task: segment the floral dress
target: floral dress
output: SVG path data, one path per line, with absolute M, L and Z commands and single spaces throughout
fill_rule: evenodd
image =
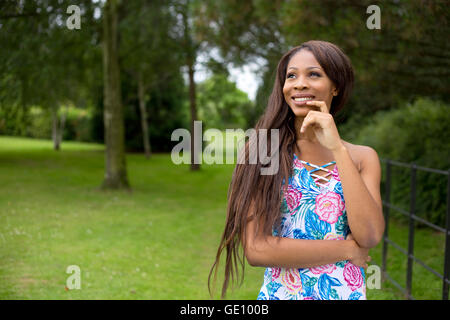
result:
M 280 232 L 273 230 L 273 235 L 287 238 L 317 240 L 344 240 L 349 232 L 343 192 L 336 164 L 332 171 L 322 168 L 335 162 L 334 161 L 320 167 L 298 159 L 294 152 L 293 169 L 293 174 L 289 179 L 289 184 L 281 206 L 282 215 Z M 266 268 L 264 275 L 264 281 L 258 296 L 257 300 L 366 300 L 365 278 L 364 269 L 356 266 L 346 260 L 330 264 L 308 268 Z M 326 170 L 331 177 L 329 180 L 311 173 L 318 170 Z M 318 168 L 308 172 L 302 163 Z M 327 180 L 327 183 L 319 184 L 318 179 Z M 312 176 L 318 177 L 316 182 Z

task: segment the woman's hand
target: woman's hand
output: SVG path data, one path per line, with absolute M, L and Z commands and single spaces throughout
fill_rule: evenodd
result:
M 346 240 L 350 240 L 354 241 L 355 247 L 353 257 L 349 262 L 357 266 L 362 267 L 367 270 L 368 265 L 367 263 L 371 261 L 371 257 L 369 256 L 368 255 L 370 249 L 360 247 L 354 239 L 351 233 L 349 233 L 346 238 Z
M 318 107 L 321 111 L 315 111 L 313 110 L 309 111 L 304 120 L 300 132 L 304 133 L 307 127 L 310 126 L 317 138 L 320 144 L 327 148 L 331 150 L 337 150 L 343 146 L 336 126 L 334 120 L 333 116 L 329 113 L 328 109 L 324 101 L 307 101 L 306 104 L 312 106 Z

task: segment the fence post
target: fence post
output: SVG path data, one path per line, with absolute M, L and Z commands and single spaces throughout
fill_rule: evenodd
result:
M 390 198 L 391 176 L 391 163 L 389 159 L 387 159 L 386 164 L 386 169 L 385 192 L 385 200 L 386 206 L 384 210 L 385 220 L 385 227 L 383 239 L 382 260 L 382 276 L 384 281 L 386 277 L 385 274 L 387 271 L 387 255 L 388 245 L 387 238 L 388 240 L 389 222 L 389 210 Z
M 449 168 L 447 179 L 448 179 L 447 188 L 447 207 L 446 218 L 445 251 L 444 266 L 443 283 L 443 287 L 442 300 L 448 300 L 449 292 L 449 284 L 446 282 L 449 280 L 450 274 L 450 218 L 450 170 Z
M 408 300 L 412 298 L 411 294 L 412 290 L 412 275 L 414 259 L 414 232 L 415 222 L 412 215 L 415 215 L 416 208 L 415 204 L 416 194 L 416 164 L 412 162 L 411 169 L 411 190 L 410 201 L 409 224 L 408 249 L 407 277 L 406 282 L 406 296 Z

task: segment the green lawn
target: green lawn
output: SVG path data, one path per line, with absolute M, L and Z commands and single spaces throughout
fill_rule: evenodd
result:
M 225 220 L 227 191 L 234 165 L 202 165 L 200 172 L 190 172 L 187 165 L 176 165 L 171 162 L 170 154 L 155 154 L 148 161 L 142 154 L 127 154 L 127 166 L 132 192 L 113 191 L 103 192 L 98 190 L 104 174 L 103 145 L 63 142 L 61 152 L 52 151 L 52 141 L 7 137 L 2 136 L 0 142 L 0 299 L 209 299 L 207 277 L 216 252 Z M 442 272 L 443 236 L 421 230 L 417 231 L 416 252 L 420 258 Z M 439 299 L 442 287 L 440 279 L 415 264 L 413 294 L 422 299 Z M 243 286 L 228 294 L 229 299 L 256 299 L 262 281 L 264 269 L 247 266 Z M 406 258 L 402 255 L 393 255 L 397 251 L 392 247 L 389 258 L 389 271 L 403 286 L 405 282 Z M 368 299 L 403 299 L 396 288 L 385 282 L 380 290 L 367 290 Z M 72 264 L 81 268 L 81 290 L 66 290 L 67 268 Z M 394 224 L 391 236 L 406 248 L 407 229 L 400 224 Z M 381 244 L 370 252 L 375 261 L 381 262 Z

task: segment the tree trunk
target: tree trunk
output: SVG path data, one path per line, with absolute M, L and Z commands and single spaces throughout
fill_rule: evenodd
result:
M 150 158 L 151 154 L 151 149 L 149 136 L 149 132 L 147 122 L 147 115 L 145 99 L 145 90 L 144 83 L 141 71 L 138 71 L 138 95 L 140 112 L 141 120 L 141 125 L 143 138 L 143 142 L 145 153 L 146 159 Z
M 128 189 L 129 185 L 127 177 L 125 152 L 124 137 L 124 123 L 121 97 L 120 76 L 120 72 L 118 60 L 118 29 L 117 0 L 109 0 L 104 4 L 103 21 L 103 66 L 104 88 L 104 126 L 105 148 L 105 176 L 101 188 L 104 189 Z
M 59 151 L 60 150 L 60 146 L 57 138 L 58 134 L 58 122 L 57 109 L 56 107 L 52 107 L 51 109 L 52 117 L 52 135 L 53 147 L 55 151 Z
M 51 108 L 52 118 L 52 136 L 53 146 L 55 151 L 59 151 L 60 150 L 60 146 L 62 139 L 62 133 L 64 125 L 65 119 L 65 118 L 60 121 L 59 117 L 58 116 L 58 112 L 59 106 L 55 106 Z
M 196 145 L 196 140 L 202 140 L 202 137 L 196 137 L 195 132 L 195 121 L 197 120 L 196 103 L 196 88 L 194 78 L 194 66 L 196 58 L 196 51 L 191 34 L 191 29 L 189 23 L 189 12 L 190 4 L 188 0 L 183 6 L 183 10 L 181 12 L 183 22 L 184 30 L 184 49 L 186 53 L 186 65 L 188 66 L 189 84 L 189 100 L 190 104 L 191 126 L 191 131 L 190 129 L 191 137 L 191 147 L 190 154 L 191 162 L 190 171 L 196 171 L 200 169 L 200 162 L 198 158 L 199 157 L 198 153 L 193 151 L 203 151 L 201 150 L 196 150 L 198 143 Z
M 190 169 L 193 171 L 199 170 L 200 166 L 198 157 L 199 157 L 198 153 L 193 151 L 203 151 L 201 150 L 195 150 L 195 140 L 202 139 L 202 137 L 195 137 L 194 123 L 197 119 L 196 104 L 196 87 L 194 79 L 194 59 L 190 58 L 188 60 L 189 86 L 189 98 L 190 104 L 191 126 L 191 165 Z
M 58 144 L 60 145 L 61 144 L 64 130 L 67 113 L 66 114 L 67 110 L 66 108 L 66 112 L 63 112 L 61 118 L 57 118 L 59 119 L 59 131 L 57 136 L 58 140 Z

